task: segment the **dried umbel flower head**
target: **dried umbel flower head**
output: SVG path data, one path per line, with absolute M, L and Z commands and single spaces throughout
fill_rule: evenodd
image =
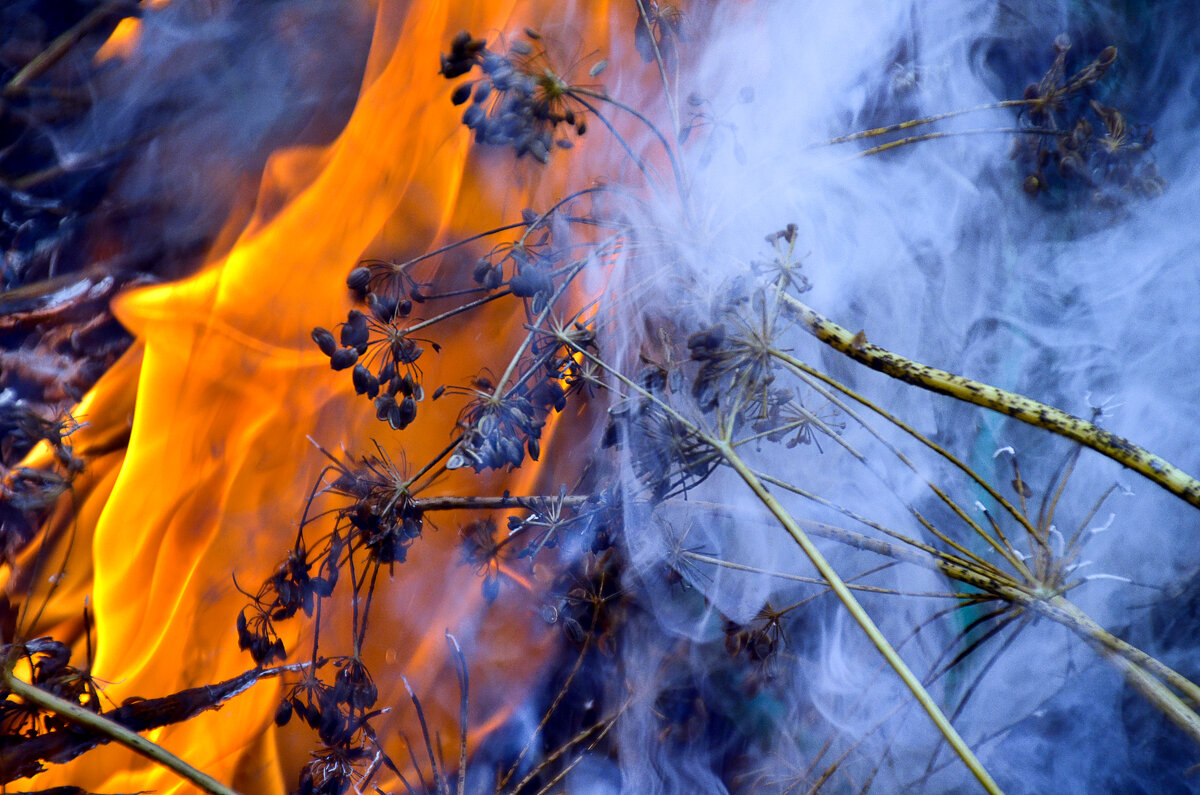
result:
M 1038 83 L 1028 86 L 1019 104 L 1022 108 L 1026 128 L 1037 134 L 1021 135 L 1014 141 L 1012 156 L 1024 171 L 1021 189 L 1031 197 L 1047 194 L 1060 197 L 1064 192 L 1081 191 L 1096 203 L 1115 207 L 1129 197 L 1152 197 L 1161 194 L 1165 186 L 1148 151 L 1154 142 L 1152 129 L 1135 130 L 1117 108 L 1103 104 L 1090 97 L 1091 89 L 1105 76 L 1116 61 L 1116 47 L 1106 47 L 1089 63 L 1070 77 L 1066 76 L 1066 61 L 1071 45 L 1064 35 L 1055 41 L 1056 57 L 1050 68 Z
M 424 389 L 420 380 L 422 373 L 417 363 L 425 351 L 422 342 L 439 352 L 437 343 L 410 336 L 399 320 L 385 321 L 353 308 L 340 328 L 340 347 L 332 332 L 320 327 L 313 329 L 312 337 L 322 352 L 329 356 L 332 370 L 352 369 L 351 378 L 356 394 L 363 395 L 374 402 L 377 418 L 388 423 L 395 430 L 405 429 L 416 417 L 418 403 L 424 399 Z
M 528 397 L 515 391 L 502 396 L 475 391 L 474 399 L 461 411 L 458 424 L 462 432 L 460 442 L 446 464 L 448 469 L 470 467 L 477 472 L 508 467 L 519 467 L 524 460 L 526 447 L 537 445 L 544 422 L 544 412 L 539 410 Z
M 462 118 L 463 124 L 472 130 L 478 143 L 494 146 L 511 146 L 518 158 L 527 155 L 543 163 L 547 162 L 554 147 L 571 148 L 570 137 L 558 135 L 560 130 L 579 135 L 585 134 L 587 127 L 584 115 L 587 103 L 578 96 L 579 87 L 572 84 L 553 66 L 537 31 L 526 30 L 524 37 L 512 42 L 504 52 L 491 51 L 485 42 L 463 31 L 452 40 L 449 53 L 442 55 L 441 73 L 448 79 L 458 78 L 478 67 L 481 77 L 458 84 L 450 96 L 455 105 L 467 105 Z

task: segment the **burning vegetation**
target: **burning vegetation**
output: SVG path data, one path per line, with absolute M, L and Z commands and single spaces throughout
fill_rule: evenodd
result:
M 46 213 L 30 173 L 4 186 L 24 221 L 11 223 L 0 330 L 5 347 L 0 550 L 6 593 L 0 608 L 0 779 L 21 789 L 121 792 L 187 787 L 215 793 L 730 791 L 1021 790 L 1059 749 L 1044 721 L 1115 721 L 1102 705 L 1077 704 L 1080 692 L 1111 679 L 1140 697 L 1121 730 L 1171 733 L 1158 775 L 1181 782 L 1200 742 L 1200 690 L 1174 651 L 1086 596 L 1098 580 L 1143 587 L 1118 571 L 1087 572 L 1113 503 L 1122 492 L 1109 459 L 1178 499 L 1181 523 L 1200 505 L 1200 482 L 1103 425 L 1110 411 L 1093 406 L 1086 417 L 904 357 L 817 311 L 862 318 L 856 296 L 846 303 L 817 219 L 830 208 L 796 202 L 789 179 L 728 201 L 747 174 L 765 180 L 773 168 L 752 139 L 785 115 L 751 73 L 711 77 L 727 26 L 761 33 L 749 11 L 637 1 L 587 8 L 587 20 L 551 4 L 379 5 L 355 110 L 321 147 L 289 134 L 265 166 L 252 211 L 230 207 L 224 234 L 210 228 L 202 267 L 154 272 L 135 263 L 55 281 L 46 250 L 90 237 L 74 231 L 32 248 L 18 230 Z M 1119 47 L 1062 36 L 1031 49 L 1031 82 L 1002 99 L 930 110 L 913 98 L 929 80 L 910 41 L 878 73 L 852 77 L 870 92 L 836 134 L 786 144 L 814 190 L 871 162 L 890 178 L 941 146 L 991 140 L 976 176 L 1021 219 L 1049 217 L 1116 227 L 1165 194 L 1149 129 L 1107 84 L 1120 69 Z M 98 33 L 92 58 L 137 63 L 154 17 L 183 0 L 137 18 L 108 3 L 82 19 L 38 58 Z M 1192 575 L 1155 585 L 1147 607 L 1157 623 L 1187 612 Z M 36 58 L 9 80 L 6 102 L 37 85 Z M 1013 684 L 1023 665 L 1044 672 L 1038 685 Z M 1007 88 L 1024 68 L 995 69 Z M 893 378 L 870 380 L 856 362 Z

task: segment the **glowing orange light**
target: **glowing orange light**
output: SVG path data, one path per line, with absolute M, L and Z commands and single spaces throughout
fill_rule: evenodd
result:
M 137 49 L 140 40 L 142 31 L 142 24 L 140 19 L 132 17 L 127 17 L 120 20 L 109 37 L 96 53 L 94 57 L 97 62 L 102 62 L 115 58 L 126 59 Z M 171 0 L 148 0 L 143 4 L 146 11 L 164 8 Z
M 252 588 L 270 573 L 294 538 L 300 510 L 324 462 L 305 436 L 332 450 L 362 451 L 381 426 L 308 339 L 313 326 L 334 324 L 351 305 L 342 280 L 363 257 L 412 253 L 513 218 L 526 204 L 548 203 L 563 189 L 536 165 L 472 168 L 476 154 L 447 97 L 451 86 L 436 74 L 439 52 L 459 29 L 497 32 L 534 21 L 579 27 L 556 3 L 381 2 L 359 104 L 343 133 L 329 148 L 278 152 L 266 168 L 256 213 L 228 254 L 189 279 L 124 295 L 114 310 L 139 341 L 79 405 L 79 419 L 90 424 L 74 439 L 81 450 L 108 450 L 91 458 L 74 503 L 50 522 L 64 545 L 72 537 L 76 548 L 40 632 L 70 623 L 90 591 L 99 643 L 93 669 L 111 700 L 158 696 L 231 677 L 252 666 L 235 641 L 235 618 L 245 602 L 232 577 Z M 398 673 L 409 676 L 443 742 L 457 743 L 457 686 L 443 635 L 448 628 L 475 627 L 469 656 L 476 739 L 502 722 L 534 677 L 549 645 L 519 591 L 537 586 L 522 573 L 508 572 L 514 586 L 488 606 L 471 567 L 460 565 L 454 516 L 428 529 L 371 615 L 390 640 L 365 654 L 385 704 L 397 707 L 380 725 L 400 760 L 399 730 L 417 736 Z M 153 732 L 149 738 L 242 792 L 280 793 L 291 787 L 312 746 L 312 736 L 272 725 L 281 683 L 266 680 L 218 710 Z M 51 770 L 19 789 L 68 784 L 100 792 L 179 791 L 178 779 L 124 748 L 112 744 Z M 421 361 L 429 383 L 458 382 L 478 368 L 479 345 L 514 350 L 524 319 L 479 312 L 439 339 L 447 353 Z M 427 420 L 406 430 L 393 457 L 441 448 L 456 409 L 425 403 Z M 139 24 L 126 19 L 96 57 L 126 56 L 138 48 Z M 536 488 L 537 470 L 529 466 L 489 485 L 519 493 Z M 589 7 L 587 38 L 606 41 L 610 8 L 602 2 Z M 443 484 L 448 493 L 481 487 L 458 472 Z M 296 627 L 282 627 L 289 651 L 297 650 Z

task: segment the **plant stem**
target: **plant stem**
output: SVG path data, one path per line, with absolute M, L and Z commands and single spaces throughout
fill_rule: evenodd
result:
M 132 10 L 130 4 L 121 0 L 112 0 L 97 6 L 75 25 L 52 41 L 49 46 L 35 57 L 4 86 L 3 95 L 8 96 L 19 92 L 59 61 L 78 41 L 113 15 L 123 10 Z
M 883 635 L 843 581 L 801 528 L 728 444 L 722 443 L 717 446 L 727 462 L 791 535 L 872 643 L 897 673 L 938 729 L 986 791 L 995 794 L 1001 790 L 910 669 Z
M 165 749 L 123 726 L 17 678 L 10 670 L 4 670 L 1 678 L 5 687 L 28 702 L 55 713 L 125 746 L 158 764 L 169 769 L 198 787 L 214 795 L 238 795 L 235 791 L 195 768 Z
M 674 137 L 678 138 L 680 129 L 680 120 L 675 96 L 668 78 L 662 53 L 650 27 L 650 20 L 643 0 L 636 0 L 639 17 L 638 24 L 644 26 L 651 45 L 663 86 L 666 101 L 672 120 Z
M 857 132 L 828 139 L 817 146 L 833 145 L 883 135 L 933 123 L 947 119 L 971 113 L 982 111 L 1024 106 L 1032 104 L 1030 100 L 1020 99 L 990 103 L 970 108 L 941 113 L 877 128 Z
M 983 128 L 965 130 L 929 132 L 892 141 L 865 149 L 847 158 L 854 159 L 880 153 L 903 146 L 932 140 L 962 136 L 999 134 L 1052 136 L 1063 137 L 1069 135 L 1070 131 L 1061 131 L 1044 128 Z
M 615 135 L 615 129 L 592 107 L 581 99 L 579 95 L 587 96 L 610 104 L 630 114 L 644 124 L 660 143 L 669 161 L 678 192 L 684 204 L 685 212 L 689 211 L 687 184 L 673 148 L 654 124 L 645 116 L 635 109 L 603 93 L 581 88 L 573 88 L 572 96 L 602 120 Z M 631 152 L 626 145 L 626 150 Z
M 785 294 L 784 301 L 810 334 L 834 349 L 873 369 L 910 384 L 999 412 L 1080 443 L 1135 471 L 1194 506 L 1200 507 L 1200 482 L 1160 457 L 1107 430 L 1061 410 L 1023 396 L 910 360 L 864 340 L 821 315 L 793 296 Z

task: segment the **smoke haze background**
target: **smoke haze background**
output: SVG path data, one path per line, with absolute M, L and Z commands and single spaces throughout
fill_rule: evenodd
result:
M 795 222 L 812 292 L 804 300 L 836 322 L 902 355 L 1041 400 L 1083 417 L 1103 405 L 1102 425 L 1190 471 L 1200 470 L 1194 444 L 1198 302 L 1196 118 L 1195 12 L 1183 4 L 893 2 L 715 5 L 679 90 L 681 114 L 706 114 L 687 154 L 702 234 L 676 241 L 685 272 L 661 275 L 651 314 L 682 290 L 715 299 L 752 260 L 769 255 L 762 237 Z M 1196 784 L 1182 774 L 1195 752 L 1125 686 L 1116 672 L 1064 628 L 1043 621 L 1026 628 L 1010 643 L 995 639 L 934 687 L 934 694 L 959 699 L 977 673 L 984 677 L 956 724 L 1007 792 L 1191 791 Z M 857 145 L 812 146 L 836 135 L 1017 97 L 1049 68 L 1059 33 L 1072 41 L 1068 76 L 1112 43 L 1120 56 L 1095 93 L 1139 128 L 1153 126 L 1166 195 L 1107 209 L 1084 198 L 1063 203 L 1024 195 L 1009 135 L 964 134 L 853 160 Z M 974 787 L 946 747 L 930 762 L 938 737 L 908 698 L 861 632 L 827 596 L 787 644 L 794 659 L 775 671 L 783 702 L 771 705 L 779 767 L 757 786 L 803 770 L 820 740 L 805 737 L 804 715 L 810 705 L 843 731 L 829 759 L 859 741 L 836 791 L 855 791 L 881 758 L 875 791 L 905 791 L 932 769 L 928 792 Z M 1090 523 L 1078 573 L 1092 578 L 1070 597 L 1103 625 L 1190 674 L 1195 632 L 1195 513 L 1178 500 L 1098 455 L 1085 451 L 1058 506 L 1059 531 L 1069 537 L 1111 482 L 1122 486 Z M 807 561 L 730 473 L 720 471 L 687 498 L 724 502 L 738 521 L 708 517 L 694 507 L 662 507 L 653 518 L 630 509 L 627 540 L 659 617 L 655 628 L 698 643 L 687 672 L 656 670 L 651 644 L 630 639 L 627 664 L 671 697 L 684 681 L 701 682 L 720 653 L 718 619 L 659 581 L 674 536 L 709 555 L 771 570 L 815 576 Z M 794 330 L 784 337 L 799 356 L 864 393 L 963 458 L 1011 498 L 1011 445 L 1037 502 L 1070 448 L 1061 439 L 867 372 Z M 823 455 L 804 445 L 781 457 L 774 446 L 758 462 L 774 474 L 918 538 L 922 533 L 885 484 L 944 528 L 956 525 L 923 484 L 851 422 L 845 435 L 885 471 L 880 481 L 825 439 Z M 625 791 L 724 791 L 718 780 L 696 771 L 720 767 L 731 749 L 687 740 L 650 762 L 637 752 L 656 743 L 654 699 L 623 724 L 622 780 Z M 777 608 L 814 591 L 703 565 L 687 578 L 728 618 L 748 622 L 768 599 Z M 895 645 L 945 603 L 863 595 L 862 601 Z M 926 630 L 901 653 L 919 675 L 936 666 L 945 645 L 968 618 Z M 925 455 L 919 470 L 967 507 L 980 497 L 961 474 Z M 1015 109 L 967 114 L 933 128 L 955 131 L 1017 126 Z M 902 565 L 889 573 L 891 586 L 916 591 L 944 590 L 937 577 Z M 843 577 L 866 568 L 862 557 L 822 544 Z M 837 523 L 837 515 L 792 499 L 794 515 Z M 633 322 L 624 350 L 635 351 L 648 340 Z M 660 231 L 674 225 L 667 208 L 645 224 Z M 698 317 L 683 334 L 705 327 Z M 1003 642 L 1003 655 L 983 665 Z

